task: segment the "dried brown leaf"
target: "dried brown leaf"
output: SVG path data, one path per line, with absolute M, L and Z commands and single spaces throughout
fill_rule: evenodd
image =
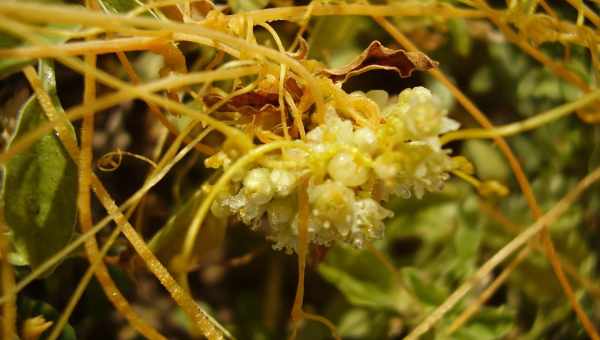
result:
M 373 41 L 364 51 L 351 62 L 343 67 L 323 70 L 323 73 L 327 74 L 332 80 L 344 82 L 351 77 L 373 70 L 387 70 L 396 72 L 403 78 L 408 77 L 416 70 L 422 71 L 437 67 L 438 63 L 434 61 L 421 52 L 408 52 L 404 50 L 396 50 L 384 47 L 379 41 Z
M 274 90 L 257 89 L 251 92 L 241 94 L 233 97 L 222 106 L 220 111 L 235 111 L 244 114 L 255 114 L 263 112 L 278 112 L 279 98 L 278 92 Z M 304 92 L 303 87 L 296 82 L 293 78 L 287 78 L 285 82 L 285 88 L 291 95 L 294 100 L 299 100 Z M 208 106 L 214 105 L 224 98 L 220 94 L 207 94 L 203 99 Z

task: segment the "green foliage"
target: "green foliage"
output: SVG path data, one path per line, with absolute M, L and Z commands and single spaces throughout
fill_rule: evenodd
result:
M 376 283 L 357 280 L 353 275 L 347 273 L 333 266 L 322 264 L 319 268 L 320 273 L 324 279 L 336 285 L 344 294 L 351 304 L 358 306 L 370 307 L 378 309 L 386 309 L 395 310 L 399 308 L 398 304 L 398 300 L 393 298 L 394 291 L 391 289 L 383 291 Z
M 515 316 L 512 312 L 500 307 L 501 308 L 483 308 L 472 320 L 469 324 L 462 328 L 452 335 L 452 339 L 463 340 L 489 340 L 502 339 L 509 333 L 513 326 L 515 320 Z
M 48 33 L 40 34 L 39 37 L 47 43 L 53 45 L 57 45 L 65 42 L 69 40 L 69 35 L 67 34 L 71 31 L 75 31 L 79 29 L 79 25 L 52 24 L 45 27 L 59 31 L 63 31 L 63 33 Z M 18 71 L 25 66 L 33 62 L 35 60 L 22 58 L 17 59 L 9 58 L 0 58 L 0 79 L 6 76 Z M 8 48 L 20 46 L 26 46 L 26 44 L 18 38 L 4 32 L 0 32 L 0 48 Z
M 495 144 L 487 139 L 452 143 L 453 155 L 464 155 L 474 166 L 477 179 L 498 181 L 510 188 L 510 194 L 503 198 L 478 196 L 477 190 L 457 179 L 450 180 L 443 191 L 420 198 L 394 199 L 385 206 L 395 213 L 386 223 L 385 238 L 371 245 L 390 262 L 385 264 L 372 252 L 334 244 L 318 267 L 308 267 L 304 310 L 323 315 L 333 322 L 344 339 L 373 340 L 402 338 L 446 299 L 462 283 L 470 279 L 477 268 L 532 222 L 531 211 L 504 157 Z M 431 12 L 422 17 L 396 17 L 391 20 L 433 59 L 440 61 L 440 67 L 497 126 L 518 121 L 578 98 L 581 91 L 505 39 L 490 20 L 466 18 L 446 19 Z M 280 339 L 289 333 L 289 311 L 296 282 L 296 258 L 268 250 L 263 236 L 235 226 L 224 227 L 237 221 L 212 217 L 203 223 L 189 264 L 199 271 L 190 276 L 190 288 L 241 339 Z M 54 134 L 48 134 L 8 163 L 4 177 L 5 215 L 17 253 L 12 258 L 35 267 L 71 240 L 75 221 L 76 169 Z M 444 332 L 506 266 L 502 264 L 439 321 L 423 339 L 584 339 L 584 333 L 567 302 L 545 255 L 536 248 L 472 319 L 450 336 Z M 507 139 L 525 171 L 543 211 L 548 211 L 590 170 L 600 165 L 600 127 L 583 124 L 575 117 L 569 117 Z M 179 167 L 147 196 L 148 210 L 142 210 L 139 229 L 157 258 L 173 272 L 185 272 L 176 261 L 190 225 L 210 186 L 198 187 L 199 178 L 210 178 L 206 169 L 199 171 L 203 158 L 197 157 L 197 165 L 179 173 Z M 341 67 L 350 61 L 375 39 L 394 49 L 400 47 L 369 16 L 313 16 L 308 23 L 309 58 L 317 59 L 327 67 Z M 598 215 L 600 200 L 598 185 L 548 228 L 563 262 L 576 274 L 596 284 L 598 273 Z M 170 336 L 193 328 L 180 310 L 167 309 L 151 286 L 154 281 L 128 266 L 132 251 L 125 242 L 117 243 L 109 253 L 119 256 L 118 284 L 129 274 L 136 288 L 125 292 L 129 298 L 139 288 L 139 295 L 152 300 L 151 317 Z M 393 102 L 400 89 L 424 84 L 440 99 L 444 108 L 467 129 L 477 126 L 441 83 L 424 75 L 388 82 L 375 76 L 374 84 L 358 76 L 352 87 L 360 90 L 385 89 Z M 592 85 L 596 83 L 588 49 L 570 44 L 566 41 L 535 46 L 547 55 Z M 137 145 L 148 141 L 169 144 L 171 138 L 150 133 L 139 101 L 123 104 L 113 110 L 135 119 L 134 126 L 121 127 L 135 140 L 131 152 L 149 154 L 150 147 Z M 85 317 L 74 316 L 72 322 L 79 330 L 95 323 L 117 324 L 97 284 L 84 295 Z M 127 52 L 142 81 L 160 79 L 165 58 L 149 51 Z M 34 96 L 22 107 L 14 142 L 48 120 Z M 126 160 L 117 172 L 101 175 L 113 183 L 117 203 L 129 193 L 123 184 L 147 175 L 147 168 L 138 169 Z M 178 46 L 190 65 L 201 57 L 193 71 L 203 71 L 220 49 L 179 41 Z M 600 323 L 600 315 L 595 297 L 569 272 L 578 298 L 594 323 Z M 98 0 L 104 12 L 120 15 L 140 6 L 141 0 Z M 54 318 L 46 304 L 24 299 L 19 302 L 20 319 L 41 314 Z M 331 339 L 328 329 L 316 322 L 305 321 L 297 339 Z M 542 13 L 538 1 L 512 1 L 505 17 Z M 234 14 L 258 10 L 286 1 L 227 1 Z M 206 112 L 208 105 L 195 96 L 208 89 L 197 86 L 192 100 L 173 89 L 168 95 L 198 112 Z M 287 48 L 297 33 L 297 25 L 275 21 L 270 22 Z M 242 116 L 259 128 L 263 115 L 214 111 L 211 115 L 228 123 Z M 52 66 L 42 62 L 41 74 L 57 108 L 62 110 L 58 101 Z M 266 325 L 264 314 L 267 293 L 273 293 L 280 316 L 275 325 Z M 59 295 L 66 273 L 57 270 L 46 282 L 48 295 Z M 32 60 L 1 59 L 0 77 L 14 72 Z M 254 256 L 246 268 L 225 264 L 228 259 L 250 251 Z M 0 33 L 0 49 L 28 45 L 12 35 Z M 103 56 L 101 67 L 111 74 L 125 74 L 111 56 Z M 245 77 L 235 81 L 219 81 L 215 91 L 221 94 L 245 82 Z M 271 264 L 274 256 L 288 267 L 273 270 L 277 275 L 262 275 L 261 270 Z M 45 33 L 37 33 L 53 45 L 69 40 L 68 36 Z M 578 15 L 566 3 L 556 8 L 559 18 Z M 235 22 L 228 26 L 216 21 L 210 23 L 227 32 L 246 29 Z M 188 116 L 169 117 L 180 132 L 190 120 Z M 171 196 L 172 177 L 185 186 L 184 194 Z M 256 29 L 257 40 L 272 43 L 272 36 L 262 29 Z M 222 136 L 211 132 L 206 143 L 211 146 L 222 142 Z M 503 224 L 487 210 L 503 213 L 513 225 Z M 463 8 L 469 7 L 466 1 L 442 1 Z M 253 229 L 264 231 L 263 219 L 256 219 Z M 165 19 L 159 9 L 143 15 Z M 107 127 L 100 124 L 95 133 L 109 135 Z M 63 334 L 65 340 L 74 338 L 72 327 Z M 311 70 L 313 60 L 298 60 Z M 347 1 L 320 1 L 324 3 L 343 4 Z M 315 123 L 306 119 L 306 128 L 311 129 Z M 269 90 L 267 77 L 260 85 Z M 103 308 L 93 308 L 102 300 Z M 77 30 L 64 25 L 63 30 Z
M 323 61 L 328 67 L 335 68 L 345 65 L 362 52 L 372 40 L 359 35 L 376 27 L 369 19 L 364 17 L 343 16 L 317 17 L 312 33 L 308 42 L 310 46 L 310 57 Z
M 77 168 L 62 145 L 58 137 L 52 132 L 41 138 L 28 149 L 11 159 L 6 166 L 4 175 L 3 196 L 6 221 L 10 229 L 15 248 L 20 258 L 24 259 L 34 268 L 65 246 L 72 238 L 76 221 L 77 187 Z M 17 128 L 12 143 L 48 121 L 43 110 L 35 96 L 29 99 L 20 112 Z M 40 76 L 43 81 L 45 89 L 49 92 L 57 109 L 62 110 L 56 94 L 56 88 L 53 65 L 46 61 L 40 61 Z

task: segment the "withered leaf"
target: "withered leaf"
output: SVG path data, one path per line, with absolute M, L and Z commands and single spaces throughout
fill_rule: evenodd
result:
M 206 17 L 210 11 L 221 8 L 221 9 L 225 6 L 220 6 L 218 7 L 209 0 L 196 0 L 194 1 L 190 1 L 191 18 L 195 20 L 200 20 Z M 182 9 L 176 5 L 169 5 L 161 7 L 161 11 L 168 19 L 179 22 L 184 22 Z
M 351 62 L 343 67 L 323 70 L 323 72 L 336 82 L 344 82 L 354 76 L 373 70 L 385 70 L 394 71 L 404 78 L 408 77 L 416 70 L 422 71 L 437 67 L 438 63 L 421 52 L 409 52 L 400 49 L 396 50 L 385 47 L 378 41 L 373 41 L 364 51 Z
M 220 109 L 220 111 L 236 111 L 248 115 L 267 111 L 272 112 L 278 112 L 279 98 L 278 92 L 261 89 L 258 89 L 253 91 L 235 96 L 225 103 Z M 287 78 L 285 82 L 285 88 L 291 95 L 294 100 L 299 100 L 304 92 L 303 87 L 296 82 L 293 78 Z M 203 102 L 209 106 L 217 104 L 223 97 L 218 94 L 209 94 L 203 97 Z
M 218 111 L 235 111 L 247 115 L 254 114 L 265 111 L 277 111 L 276 107 L 278 104 L 278 95 L 275 93 L 258 90 L 238 95 L 233 97 L 223 105 L 221 107 Z M 221 101 L 223 97 L 217 94 L 207 94 L 203 99 L 206 105 L 212 106 Z

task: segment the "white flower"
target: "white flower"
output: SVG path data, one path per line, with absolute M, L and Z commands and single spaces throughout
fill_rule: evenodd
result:
M 399 173 L 399 168 L 394 156 L 392 153 L 385 153 L 375 158 L 374 169 L 375 173 L 380 179 L 385 180 L 391 180 L 395 178 Z
M 334 180 L 338 181 L 344 185 L 350 187 L 356 187 L 362 185 L 367 181 L 369 173 L 368 169 L 364 166 L 357 164 L 350 153 L 346 152 L 341 152 L 333 157 L 329 162 L 328 167 L 328 173 Z
M 393 195 L 407 199 L 413 196 L 420 198 L 427 192 L 441 190 L 453 165 L 447 151 L 440 145 L 439 134 L 458 129 L 458 123 L 448 118 L 429 91 L 421 86 L 401 92 L 396 103 L 389 105 L 386 91 L 355 92 L 350 99 L 368 110 L 383 110 L 384 119 L 377 126 L 355 127 L 351 120 L 340 117 L 333 106 L 327 106 L 324 124 L 312 128 L 298 147 L 287 148 L 280 154 L 266 154 L 264 165 L 239 174 L 226 193 L 219 195 L 211 207 L 212 214 L 220 218 L 234 215 L 252 228 L 263 230 L 275 249 L 284 249 L 289 252 L 297 250 L 300 218 L 298 212 L 297 190 L 300 177 L 308 176 L 308 239 L 310 243 L 328 245 L 334 242 L 344 242 L 360 248 L 366 243 L 383 237 L 385 219 L 392 216 L 392 212 L 382 207 L 381 203 Z M 209 165 L 220 165 L 226 161 L 220 156 L 214 156 Z M 377 199 L 368 195 L 373 192 L 377 192 Z M 277 164 L 287 164 L 283 169 Z
M 359 150 L 364 152 L 368 154 L 372 154 L 375 153 L 378 147 L 378 142 L 376 134 L 369 128 L 363 127 L 358 129 L 354 132 L 353 143 Z
M 325 124 L 326 128 L 323 135 L 323 142 L 335 143 L 336 142 L 348 145 L 352 143 L 353 135 L 353 126 L 351 121 L 341 119 L 334 110 L 328 110 L 326 114 L 325 120 Z
M 280 169 L 274 169 L 270 175 L 270 180 L 274 187 L 275 195 L 279 197 L 283 197 L 291 194 L 295 187 L 297 183 L 297 177 L 292 172 Z
M 359 248 L 363 246 L 364 242 L 376 239 L 383 237 L 384 229 L 383 219 L 393 216 L 392 212 L 384 208 L 374 200 L 370 198 L 354 201 L 353 214 L 354 212 L 353 237 L 352 243 Z
M 270 201 L 275 191 L 272 183 L 270 179 L 270 171 L 265 168 L 256 168 L 249 171 L 247 175 L 244 178 L 243 183 L 244 187 L 243 190 L 249 200 L 256 204 L 263 204 Z
M 296 203 L 293 199 L 289 198 L 280 198 L 272 201 L 268 204 L 267 211 L 267 217 L 269 222 L 271 226 L 279 226 L 291 223 L 295 215 L 296 207 Z
M 308 191 L 309 201 L 312 208 L 311 213 L 325 224 L 323 228 L 334 227 L 338 231 L 341 236 L 347 235 L 350 229 L 352 222 L 352 206 L 355 196 L 354 191 L 336 181 L 328 180 L 321 184 L 310 187 Z

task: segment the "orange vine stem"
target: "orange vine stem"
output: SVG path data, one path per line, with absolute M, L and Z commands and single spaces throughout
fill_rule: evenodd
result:
M 590 337 L 595 340 L 600 340 L 600 337 L 587 315 L 578 302 L 575 296 L 572 288 L 562 269 L 560 262 L 557 257 L 555 249 L 546 228 L 543 228 L 541 234 L 546 250 L 546 254 L 561 285 L 574 310 Z M 501 137 L 495 137 L 494 140 L 506 157 L 512 170 L 532 212 L 534 219 L 537 220 L 542 216 L 541 210 L 534 195 L 530 184 L 525 174 L 519 161 L 510 148 L 507 142 Z M 480 125 L 488 129 L 494 128 L 492 124 L 478 107 L 465 95 L 438 69 L 434 69 L 429 71 L 434 77 L 448 88 L 455 97 Z M 385 18 L 379 17 L 374 17 L 375 21 L 391 35 L 396 41 L 409 50 L 418 51 L 418 49 L 410 40 Z

